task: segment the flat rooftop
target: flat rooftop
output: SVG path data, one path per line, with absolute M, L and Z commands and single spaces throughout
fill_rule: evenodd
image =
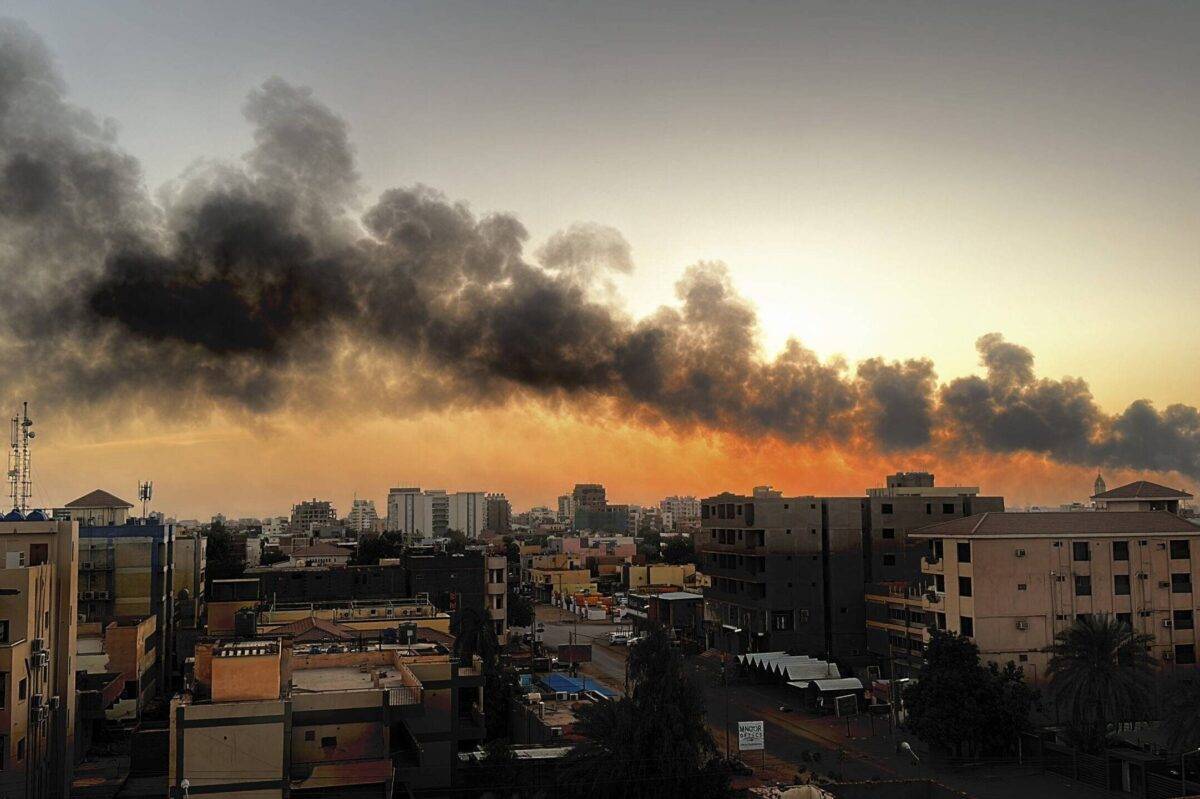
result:
M 292 687 L 294 691 L 318 692 L 363 690 L 377 687 L 384 688 L 401 687 L 405 685 L 403 672 L 393 667 L 351 667 L 347 666 L 296 670 L 292 674 Z M 378 675 L 378 686 L 374 680 Z

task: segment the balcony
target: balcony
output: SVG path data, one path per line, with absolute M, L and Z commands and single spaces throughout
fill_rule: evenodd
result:
M 929 572 L 942 572 L 944 568 L 942 559 L 937 557 L 923 556 L 921 560 L 922 571 Z

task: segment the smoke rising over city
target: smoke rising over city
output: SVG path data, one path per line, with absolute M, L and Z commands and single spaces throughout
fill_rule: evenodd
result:
M 929 360 L 823 360 L 794 340 L 772 359 L 760 349 L 758 318 L 720 262 L 687 267 L 670 302 L 648 317 L 633 319 L 612 298 L 611 277 L 634 269 L 630 246 L 614 228 L 591 224 L 573 225 L 530 254 L 526 229 L 511 214 L 482 215 L 426 186 L 390 189 L 366 202 L 346 123 L 309 91 L 273 77 L 249 94 L 243 110 L 255 142 L 242 161 L 198 164 L 152 199 L 135 158 L 120 150 L 110 124 L 70 104 L 51 55 L 37 37 L 20 23 L 0 22 L 0 266 L 7 292 L 0 337 L 8 400 L 27 393 L 44 408 L 103 408 L 112 401 L 136 398 L 166 415 L 205 413 L 217 406 L 263 415 L 350 393 L 385 413 L 502 403 L 517 399 L 610 403 L 647 424 L 871 451 L 1032 452 L 1068 464 L 1176 471 L 1200 479 L 1200 414 L 1195 407 L 1136 402 L 1115 415 L 1100 409 L 1083 379 L 1037 377 L 1033 352 L 992 332 L 976 341 L 984 375 L 945 379 Z

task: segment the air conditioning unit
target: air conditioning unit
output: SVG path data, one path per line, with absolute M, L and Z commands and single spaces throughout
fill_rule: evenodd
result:
M 561 737 L 563 734 L 563 728 L 560 726 L 550 727 L 550 734 L 554 737 Z
M 109 597 L 109 592 L 105 591 L 96 591 L 95 594 L 96 599 L 103 600 L 107 600 Z
M 92 570 L 92 562 L 80 562 L 80 571 L 88 571 Z
M 1170 628 L 1173 626 L 1172 621 L 1173 620 L 1165 619 L 1162 622 L 1162 626 L 1165 628 Z
M 1021 630 L 1027 630 L 1029 627 L 1028 621 L 1024 620 L 1017 620 L 1016 623 L 1016 629 Z
M 1139 572 L 1136 577 L 1141 580 L 1145 580 L 1149 578 L 1147 574 L 1143 572 Z
M 1170 586 L 1170 582 L 1168 581 L 1159 581 L 1158 585 L 1160 589 L 1161 588 L 1169 588 Z
M 43 638 L 34 638 L 30 640 L 30 648 L 31 652 L 39 652 L 45 650 L 45 642 Z
M 32 668 L 45 668 L 48 664 L 49 658 L 48 653 L 43 651 L 32 654 L 31 659 Z
M 35 693 L 30 696 L 31 706 L 35 711 L 41 709 L 44 705 L 44 696 L 39 693 Z
M 1022 548 L 1015 549 L 1015 556 L 1019 558 L 1026 556 L 1026 550 Z
M 61 706 L 61 700 L 59 696 L 52 696 L 49 700 L 48 706 L 51 711 L 58 711 Z
M 571 695 L 567 692 L 556 692 L 555 696 L 556 700 L 563 701 L 568 701 Z

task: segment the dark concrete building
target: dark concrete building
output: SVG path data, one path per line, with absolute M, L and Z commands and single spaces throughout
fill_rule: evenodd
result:
M 757 487 L 750 496 L 725 493 L 702 501 L 702 529 L 696 539 L 700 569 L 712 577 L 712 586 L 705 591 L 710 644 L 728 652 L 779 651 L 843 659 L 865 665 L 876 665 L 889 659 L 892 627 L 886 603 L 868 611 L 867 586 L 919 585 L 921 549 L 908 543 L 907 531 L 948 518 L 1004 508 L 1001 497 L 979 497 L 974 487 L 934 488 L 932 475 L 925 473 L 893 474 L 886 488 L 869 490 L 864 497 L 785 496 L 769 487 Z
M 398 558 L 379 565 L 311 567 L 261 567 L 247 570 L 246 576 L 259 579 L 259 595 L 264 602 L 290 603 L 305 602 L 343 602 L 353 600 L 382 600 L 411 597 L 425 593 L 438 609 L 447 611 L 469 606 L 485 609 L 487 577 L 486 560 L 483 551 L 473 550 L 454 554 L 423 548 L 409 548 Z

